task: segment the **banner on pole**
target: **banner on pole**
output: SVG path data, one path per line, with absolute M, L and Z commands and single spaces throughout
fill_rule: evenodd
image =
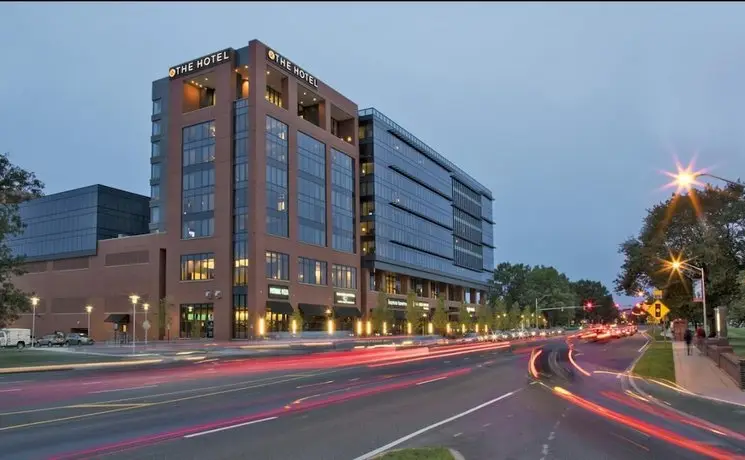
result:
M 703 302 L 703 289 L 702 280 L 700 279 L 694 279 L 692 284 L 693 290 L 693 302 Z

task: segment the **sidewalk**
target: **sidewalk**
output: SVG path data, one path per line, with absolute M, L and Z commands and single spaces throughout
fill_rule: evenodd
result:
M 745 405 L 745 391 L 738 388 L 731 378 L 718 368 L 714 362 L 705 356 L 701 355 L 699 351 L 695 346 L 691 346 L 691 356 L 686 355 L 685 342 L 673 342 L 673 354 L 675 369 L 676 383 L 687 390 L 702 396 Z

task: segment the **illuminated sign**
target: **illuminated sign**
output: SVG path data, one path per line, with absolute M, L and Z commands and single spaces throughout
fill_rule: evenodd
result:
M 390 298 L 386 300 L 389 307 L 405 307 L 407 306 L 407 302 L 405 300 Z
M 269 294 L 269 298 L 282 299 L 289 299 L 289 288 L 285 286 L 277 285 L 268 285 Z
M 414 306 L 419 308 L 428 309 L 430 308 L 430 306 L 429 302 L 415 301 L 414 304 Z
M 338 305 L 356 305 L 356 293 L 340 292 L 334 292 L 334 303 Z
M 191 73 L 210 68 L 218 64 L 225 62 L 230 61 L 232 49 L 229 48 L 221 51 L 204 56 L 199 58 L 170 68 L 169 71 L 169 77 L 172 79 L 182 77 Z
M 318 89 L 318 82 L 317 78 L 292 62 L 288 59 L 271 49 L 267 48 L 267 59 L 292 74 L 297 78 Z

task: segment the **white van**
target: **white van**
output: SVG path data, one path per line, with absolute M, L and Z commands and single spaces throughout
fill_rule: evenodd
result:
M 0 347 L 14 347 L 21 349 L 28 345 L 32 345 L 31 338 L 31 333 L 30 329 L 16 328 L 4 328 L 0 330 Z

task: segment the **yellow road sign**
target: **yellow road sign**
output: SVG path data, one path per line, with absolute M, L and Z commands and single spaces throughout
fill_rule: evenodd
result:
M 668 307 L 664 305 L 661 301 L 655 301 L 651 304 L 643 305 L 649 316 L 650 316 L 656 320 L 660 320 L 669 314 L 670 311 Z

